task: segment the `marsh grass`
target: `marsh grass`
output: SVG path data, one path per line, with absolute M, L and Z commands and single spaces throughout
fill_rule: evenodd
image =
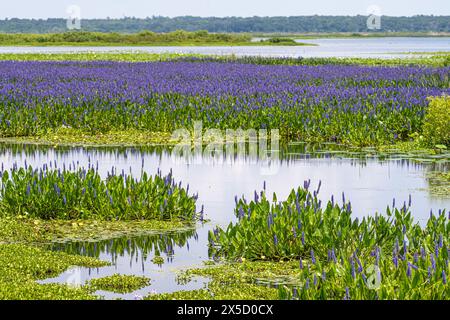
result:
M 272 38 L 276 41 L 264 41 L 257 43 L 251 42 L 252 36 L 245 34 L 213 33 L 202 30 L 192 32 L 180 30 L 164 33 L 157 33 L 150 31 L 144 30 L 138 33 L 128 34 L 81 31 L 70 31 L 62 33 L 36 34 L 0 34 L 0 45 L 7 46 L 113 46 L 213 46 L 271 45 L 306 45 L 303 43 L 298 43 L 290 39 Z

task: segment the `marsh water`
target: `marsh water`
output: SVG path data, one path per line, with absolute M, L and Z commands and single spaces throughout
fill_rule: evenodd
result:
M 210 222 L 198 225 L 196 229 L 169 233 L 153 234 L 91 242 L 71 242 L 50 244 L 51 249 L 92 256 L 113 263 L 108 267 L 71 269 L 55 278 L 44 280 L 43 283 L 56 282 L 85 281 L 118 273 L 123 274 L 144 275 L 152 279 L 151 286 L 126 295 L 103 292 L 97 292 L 108 299 L 118 298 L 135 299 L 153 292 L 160 293 L 203 288 L 209 279 L 196 278 L 186 283 L 177 279 L 177 274 L 184 269 L 201 266 L 210 258 L 208 254 L 208 231 L 217 225 L 225 226 L 234 220 L 234 197 L 244 196 L 248 199 L 253 199 L 254 191 L 261 191 L 265 182 L 268 195 L 275 191 L 279 199 L 285 198 L 291 189 L 303 185 L 303 181 L 310 179 L 313 187 L 322 182 L 320 196 L 323 201 L 328 201 L 333 194 L 336 199 L 342 199 L 342 192 L 352 203 L 353 214 L 358 217 L 385 212 L 387 206 L 391 206 L 394 198 L 399 207 L 412 196 L 412 212 L 417 221 L 423 224 L 429 216 L 431 210 L 436 212 L 440 209 L 450 209 L 450 194 L 434 194 L 430 174 L 437 172 L 448 172 L 450 165 L 449 157 L 444 155 L 423 159 L 418 156 L 391 154 L 385 156 L 341 150 L 338 146 L 312 146 L 299 143 L 281 147 L 280 150 L 272 150 L 270 160 L 244 155 L 221 158 L 210 154 L 201 153 L 194 157 L 194 161 L 189 161 L 165 147 L 139 149 L 133 148 L 48 147 L 16 144 L 0 144 L 0 162 L 7 168 L 16 164 L 22 167 L 25 163 L 37 168 L 45 163 L 56 162 L 58 166 L 97 166 L 101 175 L 106 176 L 113 166 L 119 172 L 123 170 L 138 177 L 143 171 L 154 175 L 159 168 L 164 174 L 172 170 L 175 179 L 190 188 L 191 193 L 198 193 L 198 210 L 203 204 L 206 217 Z M 162 256 L 165 262 L 161 265 L 151 262 L 155 256 Z
M 450 50 L 450 37 L 381 37 L 379 38 L 328 38 L 296 40 L 300 42 L 314 44 L 314 46 L 200 46 L 189 47 L 185 46 L 170 46 L 158 47 L 128 46 L 124 47 L 114 46 L 104 47 L 100 46 L 82 47 L 72 46 L 66 47 L 62 46 L 54 47 L 49 46 L 41 47 L 30 47 L 18 46 L 0 47 L 0 53 L 60 53 L 83 52 L 136 52 L 159 53 L 183 53 L 215 55 L 258 56 L 283 57 L 355 57 L 378 58 L 403 58 L 410 57 L 412 53 L 442 52 Z

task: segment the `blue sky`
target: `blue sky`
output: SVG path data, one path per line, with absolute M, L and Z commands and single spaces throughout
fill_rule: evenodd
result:
M 394 16 L 409 16 L 419 14 L 450 15 L 450 0 L 444 0 L 336 0 L 310 0 L 306 1 L 298 0 L 146 0 L 30 0 L 2 0 L 0 7 L 0 18 L 8 17 L 31 18 L 66 17 L 66 8 L 70 5 L 78 5 L 81 9 L 81 18 L 118 18 L 126 16 L 144 17 L 156 15 L 169 16 L 193 15 L 198 16 L 255 16 L 322 15 L 347 15 L 366 14 L 368 7 L 375 5 L 380 8 L 382 14 Z

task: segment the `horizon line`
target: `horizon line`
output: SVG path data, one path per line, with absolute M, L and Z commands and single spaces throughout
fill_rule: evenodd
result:
M 82 20 L 115 20 L 132 19 L 145 20 L 159 18 L 175 19 L 180 18 L 200 18 L 204 19 L 211 18 L 223 19 L 236 18 L 246 19 L 255 18 L 285 18 L 308 17 L 366 17 L 370 15 L 368 14 L 342 15 L 325 15 L 314 14 L 310 15 L 302 15 L 284 16 L 280 15 L 274 16 L 260 16 L 256 15 L 252 16 L 197 16 L 191 15 L 171 16 L 155 15 L 143 17 L 130 16 L 114 17 L 108 17 L 82 18 Z M 68 17 L 2 17 L 0 20 L 10 20 L 14 19 L 25 20 L 51 20 L 62 19 L 66 20 Z M 401 16 L 389 15 L 382 14 L 381 17 L 398 18 L 430 17 L 450 17 L 450 15 L 424 14 L 405 15 Z

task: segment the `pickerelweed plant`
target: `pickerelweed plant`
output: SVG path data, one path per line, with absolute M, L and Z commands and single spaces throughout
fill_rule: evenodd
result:
M 235 62 L 218 62 L 193 59 L 189 61 L 143 62 L 132 63 L 108 61 L 0 61 L 0 138 L 37 137 L 44 141 L 57 141 L 61 135 L 73 143 L 78 139 L 92 141 L 81 136 L 113 135 L 121 141 L 120 132 L 133 132 L 133 136 L 139 137 L 138 131 L 151 138 L 151 133 L 170 134 L 181 127 L 192 131 L 196 121 L 202 121 L 204 129 L 268 129 L 279 129 L 281 138 L 287 141 L 335 142 L 358 146 L 374 146 L 410 140 L 410 134 L 422 132 L 422 123 L 429 102 L 426 97 L 449 94 L 449 67 L 332 65 L 270 65 Z
M 272 202 L 268 200 L 264 191 L 259 194 L 255 192 L 255 200 L 248 203 L 244 198 L 236 201 L 236 214 L 238 221 L 229 225 L 226 229 L 217 228 L 209 233 L 210 252 L 213 257 L 221 257 L 233 261 L 297 261 L 298 273 L 289 281 L 289 285 L 279 285 L 280 298 L 321 299 L 420 299 L 444 299 L 450 292 L 447 282 L 449 271 L 449 250 L 450 218 L 443 210 L 436 215 L 432 213 L 424 228 L 414 222 L 410 211 L 411 199 L 399 208 L 395 207 L 395 199 L 392 207 L 387 208 L 386 215 L 368 216 L 360 219 L 352 217 L 351 203 L 347 202 L 344 195 L 341 206 L 332 198 L 324 206 L 318 196 L 320 185 L 317 190 L 310 191 L 310 182 L 306 181 L 303 187 L 292 191 L 285 201 L 278 201 L 274 193 Z
M 149 175 L 145 172 L 137 179 L 123 172 L 118 174 L 114 168 L 108 175 L 106 179 L 102 179 L 96 168 L 90 167 L 86 169 L 67 170 L 65 166 L 56 169 L 56 163 L 53 168 L 46 164 L 41 168 L 37 169 L 27 166 L 19 168 L 15 166 L 10 170 L 1 171 L 0 208 L 1 214 L 12 216 L 25 216 L 33 218 L 50 219 L 95 219 L 110 220 L 179 219 L 187 221 L 193 221 L 198 218 L 203 219 L 203 216 L 196 213 L 196 195 L 188 195 L 188 189 L 182 188 L 181 183 L 176 183 L 171 172 L 164 177 L 160 171 L 154 176 Z

